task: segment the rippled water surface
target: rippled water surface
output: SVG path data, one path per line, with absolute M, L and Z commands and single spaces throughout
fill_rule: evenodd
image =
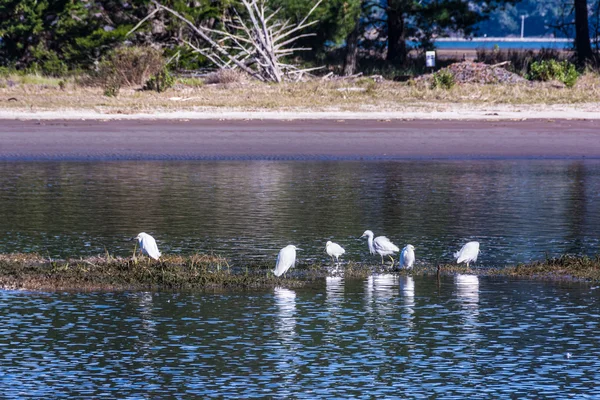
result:
M 600 394 L 600 314 L 599 288 L 583 284 L 564 284 L 479 278 L 465 275 L 441 279 L 376 275 L 362 281 L 345 281 L 341 278 L 329 278 L 313 289 L 294 290 L 279 288 L 264 292 L 220 294 L 152 293 L 36 293 L 0 291 L 0 388 L 4 398 L 267 398 L 455 398 L 598 398 Z
M 323 251 L 325 242 L 331 239 L 346 247 L 346 260 L 374 260 L 368 253 L 365 241 L 357 239 L 366 228 L 387 236 L 400 246 L 410 243 L 416 247 L 417 260 L 421 262 L 451 261 L 451 253 L 468 240 L 481 241 L 480 266 L 502 265 L 568 253 L 593 255 L 598 251 L 600 219 L 600 163 L 596 161 L 522 160 L 447 162 L 360 162 L 356 161 L 302 162 L 237 161 L 201 162 L 20 162 L 0 163 L 0 252 L 36 252 L 52 256 L 85 256 L 108 252 L 118 255 L 129 255 L 133 248 L 125 239 L 143 231 L 154 234 L 163 253 L 214 252 L 232 258 L 234 263 L 256 260 L 272 262 L 280 248 L 291 243 L 303 248 L 299 262 L 327 261 Z

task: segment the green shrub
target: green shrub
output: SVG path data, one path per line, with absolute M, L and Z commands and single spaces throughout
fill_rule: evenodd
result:
M 431 85 L 432 89 L 440 88 L 441 89 L 445 89 L 449 90 L 455 85 L 455 81 L 454 76 L 450 71 L 446 69 L 442 69 L 433 74 L 432 81 Z
M 530 66 L 530 70 L 527 76 L 529 80 L 546 81 L 556 80 L 562 82 L 568 87 L 573 87 L 578 79 L 578 73 L 574 65 L 566 60 L 561 62 L 553 60 L 534 61 Z
M 160 93 L 170 88 L 174 85 L 175 79 L 165 66 L 163 69 L 153 76 L 146 82 L 144 86 L 144 90 L 152 90 Z

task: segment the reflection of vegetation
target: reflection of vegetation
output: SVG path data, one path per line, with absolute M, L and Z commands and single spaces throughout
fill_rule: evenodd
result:
M 315 285 L 329 275 L 328 267 L 320 264 L 302 266 L 289 272 L 285 278 L 275 278 L 267 266 L 256 265 L 232 269 L 223 257 L 208 255 L 194 255 L 189 257 L 167 256 L 156 262 L 148 259 L 118 258 L 109 256 L 81 259 L 51 260 L 29 254 L 0 254 L 0 289 L 58 290 L 227 290 L 276 287 L 298 287 Z M 559 258 L 506 267 L 478 269 L 457 265 L 419 265 L 409 274 L 426 276 L 439 275 L 470 274 L 481 276 L 503 276 L 532 278 L 600 281 L 600 255 L 595 258 L 564 256 Z M 403 270 L 391 270 L 387 267 L 350 262 L 340 271 L 346 279 L 364 279 L 375 273 L 394 273 L 400 275 L 408 274 Z

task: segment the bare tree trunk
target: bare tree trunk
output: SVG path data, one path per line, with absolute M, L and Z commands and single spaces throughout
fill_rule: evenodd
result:
M 405 31 L 405 26 L 404 15 L 399 5 L 395 4 L 390 0 L 387 11 L 387 31 L 388 47 L 386 59 L 389 62 L 396 64 L 402 64 L 405 62 L 407 54 Z
M 586 64 L 586 62 L 595 61 L 593 52 L 591 47 L 589 31 L 587 1 L 588 0 L 574 0 L 575 22 L 575 46 L 578 64 L 582 66 Z
M 343 75 L 348 76 L 353 75 L 356 69 L 357 64 L 358 46 L 359 33 L 360 33 L 359 21 L 357 18 L 356 24 L 354 28 L 348 35 L 346 39 L 346 51 L 343 70 Z

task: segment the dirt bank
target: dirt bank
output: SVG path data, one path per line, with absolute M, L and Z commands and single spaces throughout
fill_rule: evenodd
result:
M 416 159 L 569 158 L 600 158 L 600 120 L 455 121 L 423 120 L 144 120 L 51 120 L 43 121 L 0 120 L 0 160 L 84 160 L 155 159 Z

